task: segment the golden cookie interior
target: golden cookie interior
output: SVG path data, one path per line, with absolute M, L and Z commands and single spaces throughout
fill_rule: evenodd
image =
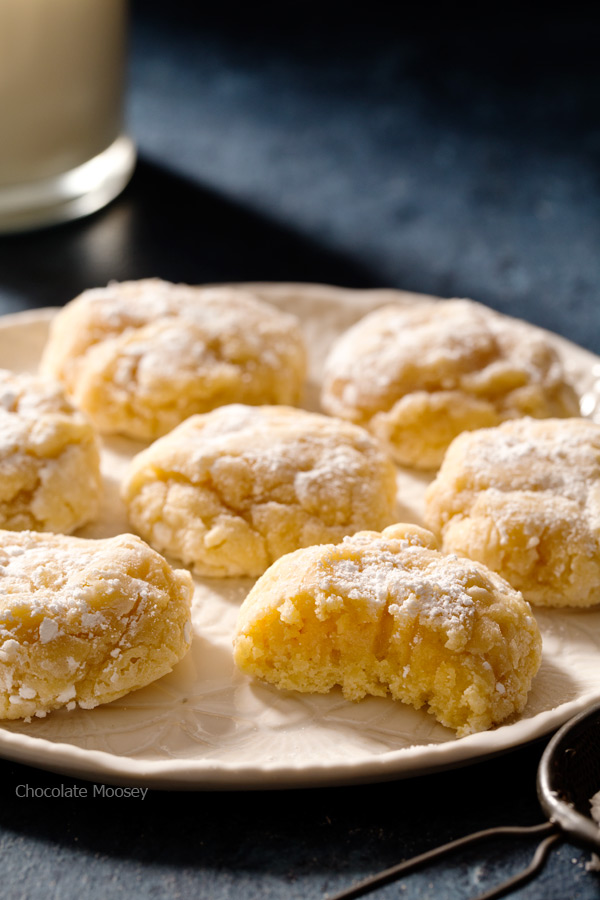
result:
M 367 695 L 390 696 L 418 708 L 426 707 L 441 723 L 464 735 L 491 727 L 524 708 L 531 684 L 541 662 L 541 637 L 528 603 L 501 578 L 480 564 L 453 556 L 442 556 L 431 533 L 412 525 L 393 525 L 381 533 L 362 532 L 336 545 L 323 545 L 300 550 L 281 558 L 257 581 L 240 609 L 234 644 L 234 658 L 240 670 L 287 690 L 324 693 L 339 685 L 348 700 L 359 700 Z

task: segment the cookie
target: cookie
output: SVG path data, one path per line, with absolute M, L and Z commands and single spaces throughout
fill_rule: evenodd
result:
M 441 536 L 444 550 L 477 559 L 503 576 L 532 603 L 544 606 L 588 606 L 600 602 L 600 426 L 582 418 L 541 420 L 527 418 L 459 436 L 451 445 L 436 478 L 427 490 L 425 522 Z
M 132 527 L 159 551 L 170 554 L 208 576 L 257 576 L 282 554 L 310 544 L 339 541 L 346 535 L 367 528 L 380 528 L 394 521 L 396 484 L 394 466 L 367 432 L 354 425 L 314 413 L 283 406 L 252 407 L 236 404 L 192 417 L 133 458 L 122 492 Z
M 104 540 L 85 540 L 61 535 L 1 531 L 0 536 L 0 719 L 42 716 L 56 708 L 91 708 L 118 698 L 153 681 L 170 671 L 191 645 L 190 607 L 192 591 L 192 579 L 187 571 L 173 571 L 162 557 L 133 535 L 124 535 Z
M 438 467 L 451 440 L 463 431 L 496 425 L 505 420 L 525 415 L 541 418 L 580 415 L 577 393 L 567 381 L 558 354 L 541 331 L 468 300 L 451 300 L 407 306 L 386 306 L 367 315 L 338 339 L 326 360 L 321 403 L 327 412 L 367 427 L 387 445 L 399 465 L 429 470 Z
M 425 706 L 443 724 L 463 735 L 488 728 L 524 708 L 532 681 L 541 661 L 541 637 L 528 603 L 502 579 L 479 563 L 439 553 L 432 534 L 414 525 L 393 525 L 381 533 L 361 532 L 337 545 L 322 545 L 296 551 L 281 558 L 256 582 L 240 609 L 234 643 L 234 661 L 242 671 L 286 690 L 326 693 L 339 684 L 346 699 L 359 700 L 366 695 L 390 696 L 418 708 Z
M 102 488 L 99 449 L 94 429 L 85 417 L 69 402 L 60 384 L 25 373 L 17 374 L 0 369 L 0 529 L 70 532 L 96 516 Z
M 253 404 L 295 404 L 300 400 L 306 369 L 305 350 L 297 319 L 239 289 L 195 287 L 171 284 L 157 279 L 111 284 L 104 288 L 88 290 L 65 306 L 54 319 L 40 369 L 61 381 L 76 404 L 88 414 L 101 433 L 116 433 L 141 440 L 150 440 L 164 434 L 191 415 L 234 402 Z

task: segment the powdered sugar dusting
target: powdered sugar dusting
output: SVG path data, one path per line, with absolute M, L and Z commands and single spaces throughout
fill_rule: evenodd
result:
M 45 617 L 42 621 L 39 627 L 40 642 L 45 643 L 56 638 L 60 630 L 57 623 L 52 619 Z
M 476 599 L 486 592 L 481 575 L 468 561 L 453 556 L 445 557 L 434 551 L 427 551 L 419 544 L 404 540 L 394 542 L 395 546 L 384 540 L 373 540 L 373 536 L 359 536 L 345 539 L 341 550 L 335 549 L 320 561 L 318 587 L 322 602 L 332 596 L 361 602 L 372 611 L 374 618 L 383 606 L 397 619 L 416 619 L 444 631 L 452 644 L 461 643 L 470 631 L 476 612 Z M 348 558 L 343 549 L 352 550 L 359 544 L 361 555 Z
M 527 323 L 506 317 L 470 300 L 448 300 L 441 303 L 426 303 L 411 307 L 387 306 L 370 313 L 337 339 L 326 361 L 322 401 L 329 412 L 359 421 L 368 420 L 378 412 L 390 412 L 398 401 L 417 392 L 433 394 L 456 392 L 490 416 L 495 412 L 499 421 L 540 408 L 540 415 L 577 415 L 577 398 L 565 378 L 560 358 L 545 336 Z
M 497 365 L 499 360 L 507 358 L 530 378 L 541 376 L 533 350 L 531 329 L 527 332 L 521 323 L 511 319 L 510 325 L 498 314 L 469 300 L 453 300 L 438 304 L 424 304 L 416 308 L 384 307 L 368 315 L 345 333 L 334 345 L 326 365 L 327 377 L 348 379 L 358 392 L 376 387 L 384 388 L 409 375 L 413 382 L 412 389 L 437 387 L 448 390 L 462 387 L 462 378 L 485 367 Z M 443 372 L 444 384 L 427 385 L 427 371 Z M 407 365 L 413 374 L 403 371 Z
M 368 384 L 384 387 L 394 383 L 407 361 L 418 359 L 418 364 L 422 369 L 458 367 L 456 373 L 457 378 L 470 356 L 491 358 L 499 352 L 494 336 L 494 322 L 491 313 L 489 322 L 482 314 L 478 306 L 468 301 L 454 300 L 444 304 L 426 305 L 417 308 L 385 307 L 370 314 L 352 328 L 336 342 L 327 363 L 327 374 L 350 378 L 357 386 Z M 462 324 L 457 330 L 457 318 Z
M 155 444 L 155 448 L 173 446 L 182 461 L 181 472 L 214 468 L 216 476 L 228 459 L 240 459 L 254 472 L 259 494 L 264 488 L 258 480 L 262 477 L 292 482 L 299 500 L 319 484 L 347 483 L 366 477 L 369 463 L 379 466 L 383 465 L 384 456 L 370 436 L 355 426 L 302 410 L 283 407 L 251 407 L 240 404 L 233 404 L 186 422 L 170 435 Z M 189 448 L 184 452 L 180 449 L 185 446 Z
M 1 649 L 3 659 L 10 659 L 15 621 L 12 609 L 13 604 L 26 603 L 31 617 L 40 616 L 39 637 L 42 644 L 52 641 L 61 634 L 57 621 L 67 613 L 75 616 L 84 630 L 92 631 L 106 627 L 106 617 L 95 607 L 97 600 L 97 588 L 94 583 L 101 583 L 103 594 L 107 601 L 112 597 L 117 598 L 124 589 L 123 575 L 111 570 L 109 561 L 105 556 L 97 565 L 92 561 L 83 564 L 78 539 L 63 538 L 61 547 L 55 544 L 51 549 L 33 532 L 3 533 L 3 543 L 0 547 L 0 589 L 7 603 L 6 608 L 0 612 L 0 637 L 5 639 Z M 141 603 L 149 599 L 155 589 L 143 579 L 128 576 L 129 588 Z
M 589 499 L 590 487 L 600 476 L 600 425 L 584 420 L 539 420 L 525 418 L 506 423 L 494 429 L 484 429 L 467 435 L 467 448 L 462 456 L 462 465 L 476 484 L 489 484 L 489 489 L 551 491 L 585 505 Z
M 21 373 L 17 375 L 9 371 L 0 369 L 0 460 L 4 460 L 11 455 L 21 453 L 29 446 L 41 446 L 55 434 L 64 421 L 64 415 L 79 417 L 77 412 L 66 399 L 60 386 L 52 381 L 43 380 L 32 375 Z
M 306 366 L 306 351 L 298 319 L 257 298 L 253 293 L 237 288 L 206 288 L 170 284 L 153 278 L 135 282 L 126 282 L 80 295 L 57 314 L 41 362 L 41 370 L 61 380 L 72 398 L 101 432 L 119 434 L 143 440 L 154 440 L 190 416 L 231 402 L 268 403 L 298 403 L 302 392 Z
M 297 319 L 258 299 L 251 292 L 223 287 L 209 288 L 167 283 L 159 279 L 143 279 L 137 282 L 114 283 L 107 287 L 86 291 L 75 302 L 75 306 L 86 309 L 85 318 L 89 320 L 87 341 L 89 346 L 101 340 L 122 335 L 127 339 L 121 344 L 120 352 L 142 358 L 159 354 L 162 366 L 166 364 L 175 372 L 181 364 L 181 351 L 186 365 L 192 365 L 197 355 L 235 359 L 241 349 L 244 356 L 250 347 L 268 365 L 277 366 L 289 351 L 289 335 L 297 330 Z M 241 322 L 244 323 L 243 340 L 244 348 L 240 348 Z M 120 374 L 120 381 L 124 380 L 125 367 Z M 149 358 L 146 367 L 151 368 Z

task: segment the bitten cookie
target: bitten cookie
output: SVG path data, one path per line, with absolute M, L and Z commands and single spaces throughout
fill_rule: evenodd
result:
M 5 529 L 69 532 L 95 517 L 98 509 L 101 487 L 99 446 L 92 425 L 67 399 L 61 385 L 27 374 L 17 374 L 0 369 L 0 527 Z
M 535 420 L 527 418 L 459 436 L 451 445 L 436 479 L 428 488 L 425 520 L 428 526 L 442 536 L 444 550 L 479 560 L 502 575 L 530 601 L 543 606 L 587 606 L 600 602 L 600 426 L 584 419 Z
M 170 671 L 191 645 L 190 607 L 193 583 L 188 571 L 173 571 L 161 556 L 132 534 L 97 541 L 47 534 L 0 531 L 0 718 L 9 719 L 43 715 L 62 706 L 90 708 L 113 700 L 146 685 Z
M 347 700 L 359 700 L 368 694 L 393 697 L 421 709 L 425 704 L 440 722 L 463 735 L 488 728 L 524 708 L 530 687 L 541 660 L 541 637 L 529 605 L 505 581 L 478 563 L 437 552 L 433 535 L 413 525 L 393 525 L 381 533 L 362 532 L 336 545 L 310 547 L 282 557 L 256 582 L 240 609 L 234 644 L 234 660 L 243 672 L 261 678 L 283 689 L 324 693 L 339 684 Z
M 337 340 L 326 362 L 322 396 L 323 407 L 329 413 L 365 426 L 387 444 L 398 464 L 423 469 L 438 467 L 451 440 L 462 431 L 496 425 L 507 419 L 528 415 L 540 418 L 579 415 L 578 397 L 566 380 L 558 354 L 539 330 L 466 299 L 424 303 L 410 307 L 387 306 L 367 315 Z
M 122 492 L 132 527 L 156 548 L 194 566 L 199 573 L 211 576 L 259 576 L 279 555 L 314 543 L 339 541 L 346 535 L 368 527 L 380 528 L 394 521 L 396 483 L 393 465 L 367 431 L 348 423 L 290 407 L 252 407 L 235 404 L 189 419 L 134 458 Z
M 169 431 L 187 417 L 231 402 L 296 404 L 299 400 L 305 375 L 305 350 L 297 319 L 241 290 L 223 287 L 207 288 L 171 284 L 155 278 L 138 281 L 111 284 L 104 288 L 87 291 L 65 306 L 54 318 L 42 362 L 42 371 L 62 381 L 71 397 L 102 433 L 117 433 L 141 440 L 153 439 Z

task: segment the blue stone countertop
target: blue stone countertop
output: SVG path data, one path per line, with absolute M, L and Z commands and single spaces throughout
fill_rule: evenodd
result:
M 575 6 L 568 15 L 530 20 L 497 12 L 494 26 L 430 8 L 395 21 L 380 2 L 353 11 L 336 3 L 288 3 L 284 12 L 275 4 L 244 5 L 226 2 L 209 11 L 139 0 L 132 15 L 128 120 L 140 157 L 131 185 L 110 207 L 80 222 L 0 239 L 0 312 L 64 303 L 82 289 L 118 279 L 155 275 L 177 281 L 283 280 L 331 283 L 358 287 L 389 286 L 446 296 L 467 296 L 549 328 L 600 354 L 600 153 L 598 25 Z M 528 825 L 543 821 L 534 783 L 544 740 L 465 767 L 387 783 L 297 790 L 210 792 L 148 792 L 144 799 L 90 796 L 90 783 L 1 760 L 0 847 L 0 896 L 13 900 L 176 898 L 316 900 L 402 859 L 478 829 L 507 824 Z M 526 865 L 534 851 L 531 840 L 490 841 L 380 890 L 374 898 L 471 898 Z M 514 894 L 518 898 L 599 898 L 600 879 L 587 865 L 591 854 L 566 842 L 553 852 L 542 874 Z M 88 787 L 88 797 L 21 797 L 24 785 L 47 792 Z

